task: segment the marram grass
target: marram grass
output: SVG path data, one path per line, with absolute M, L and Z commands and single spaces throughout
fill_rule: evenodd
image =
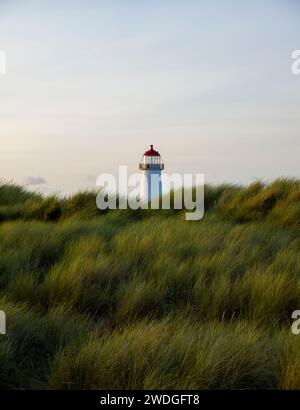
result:
M 12 183 L 0 185 L 0 307 L 7 315 L 7 335 L 0 335 L 0 389 L 284 389 L 300 389 L 300 337 L 291 333 L 291 313 L 300 308 L 300 181 L 281 179 L 268 185 L 257 182 L 245 188 L 231 185 L 205 186 L 205 217 L 202 221 L 186 222 L 182 211 L 98 211 L 95 202 L 95 194 L 82 192 L 70 198 L 48 197 L 30 193 Z

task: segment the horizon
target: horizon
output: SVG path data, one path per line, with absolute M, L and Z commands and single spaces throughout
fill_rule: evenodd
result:
M 0 107 L 1 177 L 45 194 L 58 193 L 65 195 L 96 187 L 96 177 L 103 172 L 116 174 L 119 165 L 127 165 L 131 173 L 137 172 L 141 156 L 151 143 L 161 153 L 168 173 L 203 173 L 208 184 L 230 183 L 246 185 L 256 180 L 268 181 L 283 177 L 300 177 L 298 154 L 300 150 L 300 77 L 291 73 L 291 53 L 299 48 L 300 26 L 300 5 L 294 0 L 254 1 L 249 4 L 237 4 L 233 0 L 215 1 L 209 3 L 169 1 L 117 1 L 109 4 L 102 1 L 91 2 L 89 8 L 79 1 L 44 1 L 42 5 L 36 0 L 20 1 L 0 2 L 0 48 L 6 55 L 6 75 L 0 75 Z

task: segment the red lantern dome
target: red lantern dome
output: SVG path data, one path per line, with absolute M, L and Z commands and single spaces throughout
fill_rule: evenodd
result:
M 145 156 L 160 156 L 159 152 L 157 152 L 157 151 L 153 149 L 153 145 L 150 145 L 151 149 L 145 152 L 144 155 Z

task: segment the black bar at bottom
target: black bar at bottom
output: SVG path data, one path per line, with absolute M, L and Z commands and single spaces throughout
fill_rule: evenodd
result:
M 132 391 L 128 390 L 120 391 L 91 391 L 0 391 L 1 404 L 1 408 L 10 408 L 14 406 L 18 406 L 17 408 L 29 407 L 31 409 L 40 409 L 46 406 L 55 409 L 64 405 L 68 408 L 99 409 L 109 406 L 110 407 L 122 406 L 124 408 L 131 408 L 155 406 L 187 406 L 203 408 L 214 405 L 221 408 L 225 405 L 238 408 L 256 405 L 266 402 L 269 406 L 274 404 L 287 406 L 300 401 L 300 391 L 183 391 L 156 391 L 152 390 L 148 391 Z

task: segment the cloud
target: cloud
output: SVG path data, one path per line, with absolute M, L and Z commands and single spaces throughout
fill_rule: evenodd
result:
M 24 184 L 27 185 L 32 185 L 30 186 L 39 185 L 43 185 L 47 183 L 46 179 L 45 179 L 42 177 L 35 177 L 29 176 L 25 178 Z

